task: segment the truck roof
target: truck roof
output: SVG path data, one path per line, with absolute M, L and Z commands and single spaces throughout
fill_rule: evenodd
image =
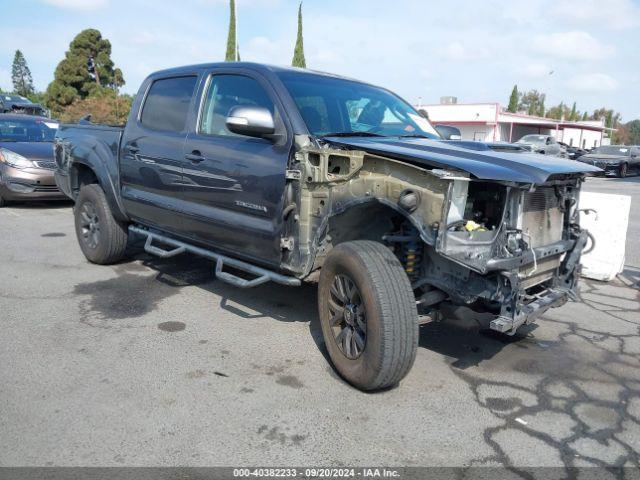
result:
M 242 68 L 264 73 L 281 73 L 285 72 L 302 75 L 322 76 L 327 77 L 341 79 L 363 83 L 368 83 L 359 80 L 326 72 L 319 71 L 294 67 L 273 65 L 253 62 L 213 62 L 175 67 L 154 72 L 149 77 L 162 76 L 168 74 L 177 74 L 186 73 L 191 71 L 215 68 Z

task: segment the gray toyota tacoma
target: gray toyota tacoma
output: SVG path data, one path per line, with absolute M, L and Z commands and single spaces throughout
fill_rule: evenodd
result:
M 419 314 L 437 313 L 444 305 L 460 305 L 494 315 L 490 328 L 510 335 L 552 307 L 561 306 L 577 289 L 580 256 L 589 236 L 578 224 L 579 191 L 585 176 L 601 170 L 583 163 L 535 154 L 493 150 L 484 143 L 442 140 L 428 122 L 404 100 L 382 88 L 329 74 L 240 62 L 189 66 L 153 73 L 141 84 L 125 128 L 90 124 L 60 125 L 55 142 L 57 184 L 75 203 L 74 213 L 78 242 L 88 261 L 106 265 L 122 260 L 130 235 L 145 237 L 145 251 L 164 258 L 188 252 L 214 260 L 216 279 L 246 288 L 271 281 L 290 286 L 317 281 L 319 317 L 327 350 L 335 367 L 345 379 L 363 391 L 396 386 L 412 367 L 418 343 Z

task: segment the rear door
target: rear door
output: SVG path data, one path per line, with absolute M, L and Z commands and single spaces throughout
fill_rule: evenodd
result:
M 120 155 L 122 198 L 127 212 L 134 220 L 169 231 L 178 232 L 182 230 L 179 202 L 182 194 L 182 167 L 184 160 L 184 146 L 189 112 L 193 107 L 198 75 L 194 73 L 170 77 L 153 79 L 148 85 L 144 99 L 136 118 L 132 116 L 127 124 L 122 142 Z
M 260 262 L 278 265 L 281 259 L 280 245 L 285 177 L 292 136 L 277 95 L 266 79 L 254 72 L 235 69 L 221 69 L 208 72 L 208 76 L 201 86 L 199 116 L 190 127 L 185 146 L 185 158 L 183 173 L 183 188 L 185 229 L 197 240 Z M 238 135 L 228 130 L 225 123 L 230 110 L 239 105 L 265 107 L 273 114 L 278 135 L 277 140 Z

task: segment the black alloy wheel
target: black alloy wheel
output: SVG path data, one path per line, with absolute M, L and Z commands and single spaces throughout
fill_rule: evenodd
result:
M 354 281 L 347 274 L 336 274 L 330 289 L 330 296 L 327 306 L 329 310 L 330 321 L 335 340 L 342 353 L 349 359 L 353 360 L 359 357 L 366 347 L 366 312 L 361 295 Z

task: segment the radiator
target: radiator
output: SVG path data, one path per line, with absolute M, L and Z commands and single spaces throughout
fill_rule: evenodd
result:
M 554 188 L 551 187 L 537 188 L 534 192 L 525 192 L 522 205 L 520 222 L 522 231 L 526 235 L 525 239 L 533 248 L 548 245 L 562 240 L 563 226 L 563 213 L 560 209 L 560 200 L 556 197 Z

